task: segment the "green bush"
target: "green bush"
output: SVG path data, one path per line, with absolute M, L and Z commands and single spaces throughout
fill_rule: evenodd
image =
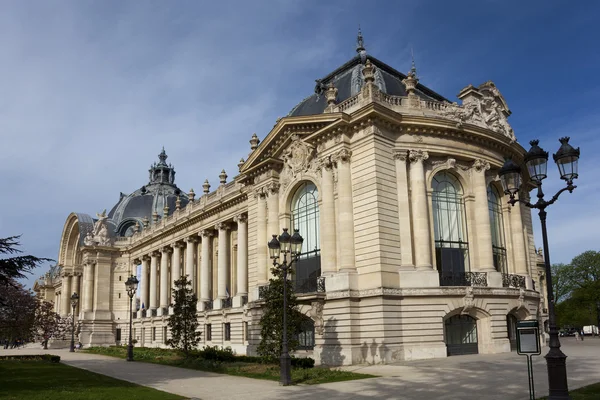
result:
M 261 357 L 255 356 L 240 355 L 235 357 L 234 361 L 238 362 L 257 363 L 262 363 L 262 361 L 263 361 Z
M 10 355 L 0 356 L 0 360 L 6 360 L 27 361 L 46 361 L 54 363 L 60 363 L 60 356 L 47 354 L 42 355 Z
M 292 367 L 304 369 L 307 369 L 314 368 L 315 362 L 315 360 L 309 357 L 304 357 L 300 358 L 292 357 L 291 359 L 291 363 Z
M 207 360 L 211 360 L 225 362 L 233 362 L 237 358 L 231 347 L 222 348 L 224 347 L 214 346 L 205 346 L 200 350 L 196 354 L 201 358 Z

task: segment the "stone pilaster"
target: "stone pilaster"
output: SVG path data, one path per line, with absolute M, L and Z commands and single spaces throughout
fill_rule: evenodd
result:
M 237 292 L 234 301 L 234 306 L 239 307 L 243 306 L 241 296 L 248 296 L 248 233 L 247 214 L 240 214 L 233 219 L 237 224 L 238 229 L 237 244 Z
M 65 316 L 71 313 L 70 299 L 71 293 L 72 295 L 71 288 L 71 281 L 72 277 L 70 273 L 63 273 L 62 278 L 62 285 L 61 294 L 62 292 L 61 301 L 61 315 Z
M 94 285 L 94 275 L 95 261 L 90 260 L 84 264 L 84 275 L 83 306 L 84 318 L 87 318 L 85 314 L 93 311 Z
M 353 206 L 352 193 L 352 185 L 350 163 L 352 152 L 346 149 L 342 149 L 334 155 L 333 160 L 337 163 L 338 179 L 338 205 L 339 203 L 338 218 L 339 224 L 338 229 L 340 242 L 344 244 L 344 247 L 340 254 L 339 265 L 339 271 L 355 271 L 355 252 Z
M 273 182 L 264 187 L 268 194 L 267 198 L 268 218 L 268 229 L 267 236 L 270 237 L 274 234 L 280 235 L 281 231 L 279 224 L 279 190 L 280 184 Z M 272 278 L 270 267 L 267 272 L 268 277 Z M 268 242 L 266 240 L 262 246 L 265 247 Z
M 475 269 L 484 272 L 494 272 L 491 228 L 489 214 L 489 210 L 485 172 L 490 169 L 490 164 L 486 161 L 479 159 L 474 161 L 471 171 L 473 184 L 473 191 L 475 196 L 474 207 L 476 244 L 479 257 L 479 265 L 475 265 Z
M 322 176 L 321 187 L 320 229 L 321 251 L 321 271 L 322 275 L 331 275 L 337 271 L 337 261 L 336 226 L 334 192 L 333 165 L 329 157 L 321 161 L 321 172 Z
M 178 242 L 173 245 L 173 251 L 171 271 L 171 288 L 173 287 L 173 283 L 181 278 L 181 258 L 183 243 Z
M 413 237 L 410 216 L 410 200 L 408 186 L 407 166 L 408 154 L 408 150 L 395 150 L 393 154 L 395 161 L 399 219 L 400 240 L 401 262 L 401 269 L 406 270 L 410 270 L 414 269 L 414 264 L 412 246 Z
M 511 224 L 512 232 L 511 236 L 512 240 L 515 264 L 515 272 L 520 275 L 528 276 L 528 272 L 524 234 L 524 228 L 523 228 L 521 204 L 517 201 L 511 211 Z
M 411 201 L 414 232 L 415 262 L 417 270 L 429 270 L 433 269 L 431 257 L 431 237 L 428 213 L 426 189 L 424 169 L 424 161 L 428 159 L 429 155 L 426 151 L 418 150 L 409 150 Z
M 257 277 L 258 285 L 265 285 L 268 281 L 268 264 L 267 245 L 269 238 L 267 232 L 267 213 L 266 194 L 261 188 L 254 193 L 257 197 L 256 238 L 255 249 L 256 247 Z

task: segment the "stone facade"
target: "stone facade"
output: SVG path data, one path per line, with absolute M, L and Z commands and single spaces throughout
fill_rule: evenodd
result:
M 298 294 L 302 312 L 307 316 L 306 348 L 299 355 L 308 354 L 327 366 L 442 357 L 468 352 L 493 353 L 511 351 L 511 320 L 541 318 L 546 306 L 540 303 L 541 273 L 542 257 L 534 247 L 530 209 L 508 205 L 503 195 L 497 198 L 499 212 L 491 212 L 490 191 L 500 192 L 497 175 L 506 154 L 522 164 L 524 153 L 506 119 L 511 114 L 502 95 L 492 82 L 460 91 L 461 105 L 433 96 L 419 84 L 414 67 L 406 76 L 361 52 L 352 67 L 362 72 L 356 93 L 339 102 L 336 78 L 325 78 L 319 87 L 326 103 L 323 113 L 282 117 L 261 143 L 254 134 L 248 159 L 239 163 L 239 172 L 230 183 L 224 170 L 215 191 L 205 182 L 203 195 L 196 199 L 192 190 L 170 211 L 166 199 L 163 211 L 134 216 L 132 229 L 116 229 L 104 212 L 95 220 L 85 214 L 71 214 L 64 225 L 57 267 L 35 284 L 40 297 L 53 301 L 61 315 L 70 313 L 69 294 L 75 291 L 82 296 L 76 313 L 81 325 L 80 340 L 85 346 L 123 344 L 128 341 L 128 299 L 124 283 L 130 274 L 138 274 L 141 281 L 134 312 L 133 328 L 137 346 L 165 346 L 173 280 L 187 274 L 198 297 L 198 312 L 204 344 L 231 346 L 238 354 L 253 354 L 260 339 L 261 288 L 270 278 L 267 241 L 285 227 L 310 227 L 302 235 L 311 239 L 305 262 L 315 268 Z M 404 86 L 404 96 L 386 93 L 383 75 L 395 73 Z M 168 169 L 161 158 L 168 181 L 155 183 L 169 185 L 174 196 L 180 192 L 174 185 L 174 170 Z M 313 208 L 297 208 L 302 194 L 317 196 Z M 449 186 L 456 190 L 449 201 Z

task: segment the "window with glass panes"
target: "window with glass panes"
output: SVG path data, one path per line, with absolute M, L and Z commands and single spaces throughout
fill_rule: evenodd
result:
M 298 261 L 294 263 L 295 291 L 299 293 L 317 292 L 317 279 L 321 274 L 320 255 L 319 214 L 318 199 L 318 192 L 314 183 L 310 182 L 304 182 L 296 191 L 292 199 L 291 215 L 292 229 L 298 229 L 300 234 L 303 238 L 302 252 L 299 257 Z
M 497 189 L 493 185 L 489 185 L 487 190 L 489 214 L 492 238 L 492 246 L 494 267 L 499 272 L 508 273 L 506 248 L 505 243 L 503 219 L 501 201 L 501 197 Z

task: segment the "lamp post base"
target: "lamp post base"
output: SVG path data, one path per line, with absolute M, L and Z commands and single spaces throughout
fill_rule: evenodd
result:
M 552 347 L 549 351 L 547 355 L 545 356 L 547 364 L 549 385 L 549 393 L 548 400 L 570 400 L 568 389 L 566 366 L 566 355 L 558 348 Z
M 280 355 L 280 382 L 282 386 L 287 386 L 292 384 L 291 375 L 291 358 L 287 352 Z
M 134 361 L 133 354 L 133 346 L 131 343 L 128 345 L 127 356 L 126 361 Z

